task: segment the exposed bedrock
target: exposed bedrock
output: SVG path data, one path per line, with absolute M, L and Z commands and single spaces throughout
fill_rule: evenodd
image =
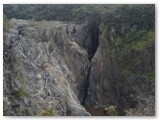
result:
M 116 35 L 114 31 L 118 28 L 105 26 L 94 21 L 81 24 L 68 23 L 57 21 L 46 21 L 36 22 L 12 19 L 11 22 L 12 26 L 8 32 L 4 34 L 4 46 L 3 57 L 4 61 L 3 65 L 4 73 L 3 81 L 4 105 L 4 115 L 44 115 L 46 112 L 51 111 L 53 115 L 77 115 L 79 116 L 90 115 L 83 106 L 89 105 L 94 106 L 101 106 L 108 107 L 112 105 L 128 110 L 127 116 L 136 111 L 137 109 L 141 110 L 146 106 L 142 103 L 146 104 L 151 103 L 147 109 L 154 109 L 154 106 L 152 106 L 154 95 L 153 85 L 151 81 L 147 81 L 137 74 L 122 72 L 122 66 L 132 57 L 138 56 L 140 61 L 145 66 L 145 70 L 149 69 L 149 66 L 152 61 L 147 57 L 150 55 L 148 51 L 136 53 L 126 54 L 121 59 L 119 55 L 120 48 L 116 47 L 116 52 L 112 53 L 113 48 L 113 44 L 116 40 Z M 154 51 L 154 45 L 150 46 L 149 50 Z M 150 98 L 148 101 L 144 98 L 148 95 Z M 137 105 L 142 105 L 142 108 L 137 107 Z M 140 65 L 137 70 L 141 70 Z M 140 85 L 143 81 L 144 85 Z M 129 111 L 130 108 L 134 110 Z

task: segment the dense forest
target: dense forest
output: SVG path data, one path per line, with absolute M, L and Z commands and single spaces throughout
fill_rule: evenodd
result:
M 76 5 L 72 4 L 74 5 L 38 5 L 5 5 L 4 8 L 4 13 L 9 17 L 7 18 L 27 19 L 44 20 L 59 20 L 68 21 L 79 20 L 81 21 L 91 17 L 96 17 L 98 18 L 102 16 L 112 5 Z M 114 6 L 116 7 L 120 6 L 118 5 Z
M 61 5 L 26 5 L 20 4 L 18 5 L 4 5 L 4 14 L 6 14 L 9 19 L 13 18 L 20 19 L 24 19 L 43 20 L 51 20 L 70 21 L 82 21 L 94 19 L 98 19 L 98 21 L 105 20 L 103 21 L 112 22 L 131 22 L 136 24 L 137 23 L 141 23 L 146 22 L 143 24 L 151 24 L 155 23 L 153 18 L 151 22 L 150 19 L 155 17 L 154 12 L 155 10 L 154 5 L 106 5 L 104 4 L 100 5 L 79 5 L 81 4 Z

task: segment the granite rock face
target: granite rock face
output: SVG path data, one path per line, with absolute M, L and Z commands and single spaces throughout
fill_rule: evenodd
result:
M 126 28 L 124 25 L 119 25 L 117 28 L 116 25 L 103 25 L 105 24 L 99 26 L 99 33 L 101 33 L 99 36 L 99 45 L 91 61 L 91 68 L 90 73 L 88 79 L 88 88 L 86 98 L 84 103 L 87 105 L 92 105 L 101 106 L 103 105 L 108 107 L 112 105 L 116 106 L 123 109 L 126 115 L 155 115 L 155 105 L 153 101 L 155 101 L 154 96 L 155 98 L 155 89 L 154 68 L 155 64 L 154 63 L 154 49 L 155 45 L 154 42 L 155 38 L 153 37 L 144 38 L 145 34 L 150 34 L 151 32 L 146 31 L 140 36 L 144 36 L 138 40 L 142 42 L 137 44 L 141 48 L 136 48 L 133 47 L 135 43 L 131 41 L 129 44 L 124 42 L 129 40 L 125 40 L 125 37 L 121 40 L 125 43 L 119 43 L 121 36 L 124 36 L 125 36 L 125 32 L 131 33 L 135 36 L 139 39 L 136 35 L 137 33 L 140 34 L 138 29 L 133 32 L 132 27 L 128 25 Z M 121 27 L 126 29 L 126 30 L 122 32 Z M 151 42 L 145 43 L 149 38 Z M 130 48 L 124 49 L 128 45 L 130 45 Z M 148 46 L 143 47 L 143 43 Z M 154 36 L 154 31 L 153 34 Z
M 90 115 L 79 102 L 78 97 L 83 99 L 84 92 L 83 87 L 85 83 L 90 65 L 88 58 L 88 54 L 85 48 L 89 45 L 91 38 L 83 45 L 80 40 L 84 40 L 87 33 L 85 31 L 85 24 L 79 25 L 71 24 L 67 24 L 60 22 L 54 22 L 48 23 L 44 20 L 43 23 L 30 22 L 22 20 L 11 19 L 12 27 L 9 32 L 4 35 L 4 111 L 6 115 L 41 115 L 47 109 L 51 109 L 56 112 L 60 115 Z
M 64 116 L 68 115 L 87 116 L 91 114 L 82 106 L 94 106 L 103 108 L 102 106 L 106 107 L 115 106 L 122 109 L 125 115 L 154 115 L 155 108 L 154 101 L 155 96 L 154 75 L 152 70 L 154 69 L 154 52 L 154 37 L 152 37 L 153 31 L 146 32 L 148 31 L 133 30 L 134 27 L 127 25 L 118 25 L 118 27 L 102 23 L 92 22 L 87 22 L 78 24 L 56 21 L 43 21 L 37 22 L 12 19 L 11 22 L 12 26 L 8 32 L 4 34 L 4 48 L 3 54 L 4 64 L 3 62 L 4 70 L 3 86 L 4 100 L 4 115 L 43 115 L 51 109 L 53 115 L 60 115 Z M 124 47 L 131 44 L 121 42 L 127 38 L 125 32 L 130 33 L 136 36 L 142 36 L 149 35 L 150 39 L 149 44 L 145 42 L 146 48 L 141 48 L 133 47 L 133 49 L 126 48 Z

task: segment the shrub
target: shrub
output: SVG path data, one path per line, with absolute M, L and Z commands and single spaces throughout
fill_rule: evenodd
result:
M 116 106 L 110 106 L 109 108 L 105 108 L 106 114 L 108 116 L 117 116 L 118 115 L 118 111 L 116 110 Z
M 52 109 L 51 108 L 47 108 L 40 114 L 43 116 L 58 116 L 58 113 Z
M 20 88 L 19 89 L 15 89 L 11 92 L 13 92 L 13 96 L 17 98 L 18 99 L 22 100 L 25 96 L 27 96 L 26 90 L 25 92 L 24 89 Z
M 3 32 L 7 32 L 8 31 L 10 26 L 9 21 L 6 16 L 6 15 L 3 14 Z

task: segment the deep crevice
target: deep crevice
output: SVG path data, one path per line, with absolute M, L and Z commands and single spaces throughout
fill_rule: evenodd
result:
M 87 48 L 88 55 L 88 59 L 90 63 L 89 65 L 88 72 L 86 80 L 84 84 L 84 89 L 82 90 L 84 90 L 82 103 L 80 104 L 84 105 L 85 103 L 85 101 L 87 97 L 89 85 L 89 81 L 91 69 L 91 63 L 92 59 L 94 56 L 96 52 L 99 45 L 99 27 L 98 23 L 94 22 L 90 22 L 92 23 L 88 24 L 89 28 L 90 37 L 91 41 L 89 42 L 91 42 L 91 46 Z
M 94 22 L 93 22 L 89 24 L 90 28 L 89 33 L 90 33 L 91 43 L 91 48 L 88 49 L 88 58 L 91 63 L 91 61 L 95 53 L 96 52 L 99 45 L 99 27 L 98 23 Z
M 88 69 L 87 79 L 86 80 L 84 90 L 84 94 L 82 104 L 83 106 L 85 103 L 85 101 L 87 97 L 89 84 L 89 80 L 91 68 L 91 64 Z

